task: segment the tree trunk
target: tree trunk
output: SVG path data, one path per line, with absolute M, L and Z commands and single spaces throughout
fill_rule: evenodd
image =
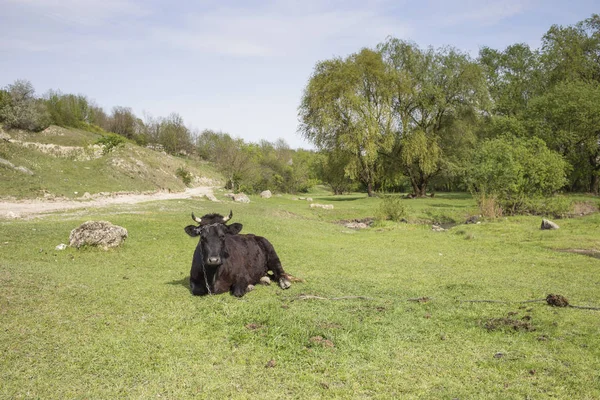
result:
M 367 187 L 368 198 L 369 197 L 374 197 L 373 189 L 373 185 L 372 182 L 368 182 Z
M 596 154 L 592 155 L 589 160 L 592 167 L 592 171 L 590 183 L 590 191 L 596 195 L 600 194 L 600 151 L 597 151 Z
M 411 184 L 413 188 L 413 194 L 417 197 L 425 197 L 428 184 L 428 179 L 421 177 L 415 178 L 411 177 L 410 180 L 411 180 Z

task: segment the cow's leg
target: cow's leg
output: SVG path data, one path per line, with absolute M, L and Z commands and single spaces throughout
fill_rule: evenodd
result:
M 274 278 L 282 289 L 286 289 L 290 287 L 291 283 L 281 264 L 281 262 L 274 248 L 270 242 L 264 238 L 262 238 L 262 244 L 267 256 L 267 269 L 273 272 L 273 276 Z
M 193 295 L 198 296 L 202 295 L 206 295 L 208 292 L 205 284 L 199 282 L 195 282 L 192 280 L 190 280 L 190 289 Z
M 241 297 L 245 295 L 248 291 L 249 283 L 247 279 L 241 279 L 233 285 L 231 289 L 231 293 L 236 297 Z
M 270 277 L 268 276 L 265 276 L 261 277 L 259 282 L 263 285 L 270 285 L 271 283 Z

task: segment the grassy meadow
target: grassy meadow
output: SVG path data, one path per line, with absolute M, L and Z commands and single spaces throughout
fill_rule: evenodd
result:
M 600 250 L 600 214 L 559 220 L 560 231 L 540 231 L 541 217 L 514 217 L 473 225 L 457 225 L 444 232 L 433 232 L 427 219 L 462 221 L 476 212 L 474 200 L 464 194 L 439 194 L 434 198 L 406 200 L 410 223 L 381 223 L 364 230 L 350 230 L 337 221 L 374 217 L 382 200 L 361 195 L 332 196 L 317 191 L 309 195 L 318 203 L 334 205 L 334 210 L 311 210 L 306 202 L 287 195 L 264 200 L 254 195 L 250 204 L 219 203 L 197 200 L 157 202 L 107 208 L 88 212 L 75 211 L 26 220 L 0 221 L 0 398 L 172 398 L 296 398 L 571 399 L 600 399 L 600 311 L 550 307 L 544 302 L 517 303 L 546 297 L 550 293 L 562 294 L 574 305 L 600 307 L 600 258 L 560 251 L 568 249 Z M 193 298 L 186 285 L 196 240 L 186 236 L 182 228 L 191 223 L 190 213 L 225 212 L 231 210 L 247 232 L 266 236 L 274 245 L 287 272 L 304 280 L 284 292 L 275 285 L 258 287 L 239 300 L 228 294 Z M 129 237 L 122 247 L 107 251 L 91 249 L 55 251 L 56 244 L 67 243 L 70 231 L 87 220 L 106 220 L 129 229 Z M 467 302 L 463 300 L 499 300 L 507 303 Z

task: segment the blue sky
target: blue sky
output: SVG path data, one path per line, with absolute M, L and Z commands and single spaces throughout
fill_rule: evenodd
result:
M 0 87 L 5 86 L 17 79 L 29 79 L 40 95 L 51 89 L 59 89 L 65 93 L 82 93 L 109 112 L 113 106 L 130 106 L 137 115 L 167 116 L 171 112 L 178 112 L 191 128 L 220 130 L 249 141 L 285 139 L 292 147 L 312 147 L 297 134 L 297 109 L 303 90 L 317 61 L 358 52 L 363 47 L 373 47 L 389 36 L 415 41 L 421 47 L 450 45 L 476 56 L 481 45 L 501 49 L 511 44 L 521 42 L 537 48 L 543 35 L 552 24 L 571 25 L 600 11 L 599 0 L 546 1 L 538 0 L 457 0 L 388 1 L 384 0 L 224 1 L 86 0 L 0 0 Z

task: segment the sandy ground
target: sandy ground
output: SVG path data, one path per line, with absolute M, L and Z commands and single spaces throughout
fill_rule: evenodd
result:
M 24 218 L 28 216 L 72 209 L 100 207 L 119 204 L 133 204 L 150 201 L 178 199 L 187 199 L 213 193 L 213 187 L 209 186 L 200 186 L 193 188 L 189 188 L 182 192 L 159 192 L 148 194 L 113 194 L 102 196 L 95 196 L 94 198 L 85 200 L 56 199 L 48 200 L 27 200 L 11 202 L 0 200 L 0 219 L 5 219 Z

